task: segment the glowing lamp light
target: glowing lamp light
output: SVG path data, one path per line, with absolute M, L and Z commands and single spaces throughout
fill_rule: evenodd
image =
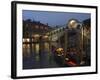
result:
M 39 34 L 35 34 L 34 37 L 40 37 L 40 35 Z
M 25 39 L 23 39 L 23 42 L 25 42 Z
M 26 41 L 29 42 L 31 40 L 27 38 Z
M 24 40 L 23 38 L 23 42 L 29 42 L 31 40 L 29 38 L 25 38 Z
M 77 26 L 77 21 L 73 19 L 74 20 L 69 21 L 69 22 L 68 25 L 69 23 L 69 28 L 76 28 Z
M 44 36 L 44 38 L 48 38 L 48 36 Z
M 63 51 L 63 48 L 59 48 L 55 51 L 60 52 L 58 51 Z

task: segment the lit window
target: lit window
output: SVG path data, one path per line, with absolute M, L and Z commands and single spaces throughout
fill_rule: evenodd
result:
M 31 40 L 28 38 L 24 39 L 23 38 L 23 42 L 29 42 Z

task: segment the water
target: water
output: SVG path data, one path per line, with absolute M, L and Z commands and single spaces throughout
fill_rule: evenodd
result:
M 53 54 L 50 49 L 50 47 L 49 43 L 45 42 L 41 47 L 39 43 L 36 43 L 32 44 L 32 53 L 30 53 L 30 44 L 23 44 L 23 69 L 30 69 L 43 68 L 58 67 L 58 66 L 54 59 Z M 39 50 L 42 49 L 41 51 Z

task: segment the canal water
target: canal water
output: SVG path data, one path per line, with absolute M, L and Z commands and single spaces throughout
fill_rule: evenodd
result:
M 46 43 L 43 43 L 42 47 L 39 43 L 33 43 L 32 46 L 32 51 L 31 53 L 30 44 L 23 44 L 23 69 L 30 69 L 43 68 L 47 68 L 58 67 L 57 63 L 55 62 L 53 54 L 50 48 L 50 46 L 48 42 L 44 42 Z

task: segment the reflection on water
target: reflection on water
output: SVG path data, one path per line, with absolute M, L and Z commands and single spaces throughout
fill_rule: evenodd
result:
M 44 48 L 48 53 L 50 49 L 49 48 L 49 43 L 45 42 L 44 44 Z
M 30 45 L 28 44 L 23 44 L 23 56 L 25 57 L 29 57 L 30 55 Z
M 40 48 L 41 48 L 39 43 L 33 43 L 32 46 L 32 53 L 31 53 L 30 48 L 30 44 L 23 44 L 23 55 L 24 57 L 28 57 L 32 55 L 30 54 L 32 54 L 36 56 L 36 59 L 39 58 L 39 54 Z M 43 47 L 42 50 L 43 48 L 42 52 L 48 52 L 47 55 L 49 53 L 50 49 L 49 48 L 49 43 L 45 42 L 42 47 Z
M 23 42 L 23 69 L 29 69 L 40 68 L 53 67 L 57 67 L 58 66 L 54 60 L 52 56 L 50 46 L 48 42 L 43 43 L 42 44 L 40 43 L 32 43 L 31 45 L 29 44 L 24 44 Z M 32 49 L 31 47 L 32 45 Z
M 34 50 L 36 56 L 35 59 L 36 59 L 36 61 L 39 61 L 39 43 L 34 44 L 35 46 L 33 47 L 34 49 L 33 50 Z M 34 50 L 34 49 L 36 49 Z M 35 47 L 35 48 L 34 47 Z M 35 51 L 36 50 L 36 51 Z
M 39 43 L 37 43 L 36 45 L 35 43 L 36 54 L 39 54 Z

